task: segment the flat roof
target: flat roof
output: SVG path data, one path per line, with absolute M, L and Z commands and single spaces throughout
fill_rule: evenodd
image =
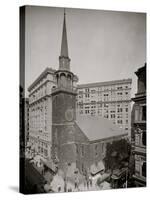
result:
M 114 85 L 119 84 L 132 83 L 132 79 L 130 78 L 126 79 L 116 80 L 101 82 L 90 83 L 84 84 L 79 84 L 77 85 L 77 89 L 89 87 L 96 87 L 103 86 Z

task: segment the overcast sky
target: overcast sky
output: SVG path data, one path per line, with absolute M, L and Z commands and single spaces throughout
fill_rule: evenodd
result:
M 79 76 L 79 83 L 87 83 L 98 82 L 122 79 L 132 78 L 133 80 L 132 98 L 136 90 L 136 76 L 134 73 L 138 68 L 143 66 L 146 61 L 146 15 L 142 13 L 120 12 L 114 11 L 88 10 L 66 8 L 66 19 L 69 55 L 71 62 L 71 71 Z M 59 65 L 58 58 L 60 54 L 63 20 L 63 8 L 37 7 L 33 7 L 29 6 L 26 11 L 26 41 L 25 70 L 25 81 L 26 90 L 31 83 L 35 80 L 46 67 L 57 69 Z

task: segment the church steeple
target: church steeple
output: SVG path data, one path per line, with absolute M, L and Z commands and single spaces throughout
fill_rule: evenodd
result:
M 52 97 L 52 158 L 55 163 L 57 161 L 58 168 L 61 168 L 63 171 L 66 167 L 66 163 L 75 163 L 76 161 L 76 155 L 74 155 L 75 150 L 74 149 L 75 145 L 73 144 L 74 147 L 70 146 L 70 143 L 74 143 L 75 134 L 74 132 L 75 128 L 74 127 L 76 116 L 76 96 L 77 94 L 75 89 L 74 84 L 76 81 L 76 77 L 70 70 L 70 60 L 68 54 L 67 34 L 66 27 L 66 16 L 64 11 L 63 31 L 62 34 L 62 38 L 61 49 L 59 59 L 59 68 L 55 73 L 56 81 L 57 85 L 56 88 L 53 88 L 51 93 Z M 68 151 L 75 156 L 68 157 Z
M 68 91 L 72 93 L 76 93 L 74 89 L 74 85 L 76 81 L 77 83 L 77 76 L 74 75 L 70 70 L 70 59 L 68 53 L 67 33 L 66 24 L 66 14 L 64 10 L 63 30 L 62 33 L 61 49 L 59 59 L 59 68 L 55 73 L 57 84 L 57 88 L 62 89 Z
M 66 22 L 66 14 L 64 9 L 64 17 L 63 26 L 62 39 L 61 46 L 61 50 L 59 58 L 59 69 L 61 70 L 65 70 L 69 71 L 70 69 L 70 59 L 68 53 L 68 46 L 67 37 Z
M 66 14 L 64 10 L 64 16 L 63 29 L 62 36 L 61 51 L 61 56 L 68 57 L 68 47 L 67 38 L 66 23 L 66 18 L 65 20 L 66 17 L 65 16 Z

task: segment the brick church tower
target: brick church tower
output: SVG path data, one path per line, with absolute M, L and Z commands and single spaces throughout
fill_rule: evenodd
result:
M 76 99 L 76 95 L 77 95 L 76 91 L 73 86 L 75 84 L 73 83 L 77 81 L 77 76 L 74 75 L 70 70 L 70 59 L 68 53 L 67 35 L 66 28 L 66 23 L 65 14 L 64 12 L 64 17 L 61 48 L 61 53 L 59 57 L 59 68 L 55 73 L 55 75 L 57 83 L 57 87 L 53 89 L 52 90 L 52 158 L 55 163 L 57 162 L 59 168 L 63 168 L 73 162 L 76 162 L 76 156 L 75 135 L 75 129 L 74 125 L 76 117 L 75 111 Z

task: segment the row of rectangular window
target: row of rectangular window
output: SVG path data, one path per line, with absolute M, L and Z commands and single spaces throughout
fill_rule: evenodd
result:
M 85 113 L 89 113 L 90 110 L 90 107 L 85 107 Z M 117 109 L 117 113 L 122 113 L 123 112 L 123 109 L 122 108 Z M 91 107 L 91 111 L 96 111 L 96 107 Z M 111 109 L 110 113 L 116 113 L 116 111 L 114 110 L 112 111 Z M 128 108 L 125 108 L 125 112 L 127 112 L 128 113 Z M 102 112 L 102 109 L 101 110 L 100 109 L 98 109 L 98 112 Z M 109 110 L 103 110 L 108 113 L 108 114 Z M 87 110 L 88 112 L 86 112 Z M 79 110 L 82 111 L 82 110 Z M 80 108 L 81 109 L 81 108 Z M 83 108 L 82 108 L 83 109 Z
M 85 91 L 86 92 L 90 92 L 90 91 L 94 93 L 94 92 L 98 91 L 107 90 L 112 90 L 116 89 L 119 90 L 124 89 L 128 89 L 129 87 L 129 85 L 124 85 L 126 86 L 104 86 L 98 87 L 95 89 L 87 88 L 81 89 L 83 90 L 79 89 L 78 88 L 78 92 L 81 94 Z
M 121 93 L 123 92 L 118 92 L 117 94 L 113 93 L 115 94 L 110 94 L 111 95 L 107 94 L 103 94 L 104 99 L 105 98 L 108 98 L 110 96 L 111 97 L 113 95 L 114 97 L 118 97 L 116 96 L 119 95 L 119 96 L 124 94 L 127 95 L 129 94 L 129 92 Z M 86 97 L 90 97 L 90 93 L 89 93 L 85 93 L 85 98 Z M 79 94 L 78 97 L 79 98 L 83 98 L 84 96 L 83 94 Z M 93 93 L 91 93 L 91 94 L 95 94 Z M 91 96 L 94 97 L 96 96 Z M 100 95 L 99 94 L 99 96 L 100 96 Z M 101 96 L 102 96 L 102 95 L 101 94 Z

